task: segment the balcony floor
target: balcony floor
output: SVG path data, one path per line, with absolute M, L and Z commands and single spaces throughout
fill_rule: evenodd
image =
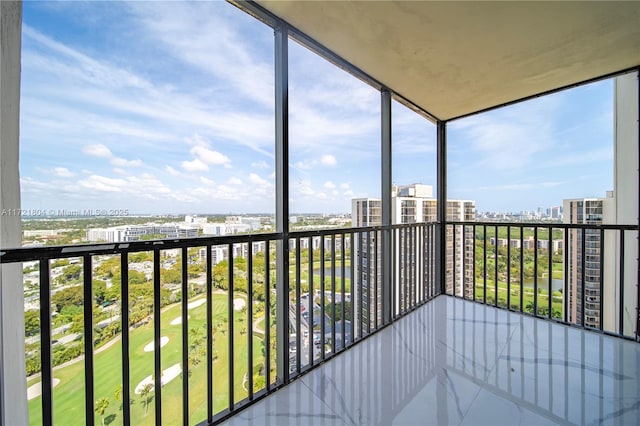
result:
M 640 344 L 594 333 L 446 296 L 440 296 L 424 306 L 230 419 L 225 424 L 231 425 L 284 424 L 375 424 L 392 425 L 454 424 L 458 425 L 499 424 L 640 424 Z

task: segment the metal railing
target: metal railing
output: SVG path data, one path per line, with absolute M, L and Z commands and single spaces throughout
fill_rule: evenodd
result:
M 526 223 L 461 222 L 447 224 L 447 259 L 446 294 L 543 318 L 638 341 L 639 322 L 638 311 L 640 299 L 637 288 L 638 276 L 637 251 L 638 225 L 569 224 L 557 223 L 534 224 Z
M 31 283 L 27 303 L 38 309 L 38 327 L 30 327 L 31 336 L 27 339 L 28 386 L 42 389 L 30 396 L 30 421 L 35 424 L 71 423 L 92 424 L 109 412 L 125 425 L 143 421 L 191 424 L 218 422 L 360 341 L 439 294 L 433 273 L 435 258 L 435 223 L 289 233 L 287 240 L 282 234 L 257 234 L 217 237 L 0 250 L 0 263 L 22 263 L 30 278 L 37 277 L 37 284 Z M 287 341 L 277 341 L 276 296 L 276 286 L 287 285 L 288 297 Z M 383 297 L 383 234 L 387 231 L 393 251 L 391 301 Z M 283 276 L 277 276 L 277 244 L 286 244 L 289 269 Z M 69 390 L 71 380 L 63 369 L 76 369 L 84 395 Z M 287 357 L 288 373 L 277 371 L 277 357 Z M 119 410 L 103 408 L 114 395 L 121 406 Z
M 112 415 L 127 424 L 145 421 L 191 424 L 219 422 L 329 359 L 439 295 L 442 288 L 448 295 L 631 339 L 638 340 L 636 243 L 638 226 L 463 222 L 446 224 L 444 284 L 436 282 L 436 263 L 440 259 L 435 242 L 439 224 L 432 223 L 300 232 L 287 234 L 256 234 L 219 237 L 51 247 L 22 248 L 0 251 L 0 263 L 22 262 L 38 282 L 27 302 L 38 305 L 39 326 L 28 340 L 27 351 L 30 387 L 41 386 L 41 395 L 30 396 L 31 423 L 54 424 L 54 420 L 92 424 L 107 412 L 104 400 L 115 394 L 122 407 Z M 82 380 L 83 395 L 66 390 L 64 382 L 54 389 L 54 373 L 70 380 L 63 370 L 76 367 Z M 284 285 L 288 300 L 276 300 L 277 288 Z M 71 398 L 78 413 L 71 419 L 66 409 Z M 390 272 L 383 269 L 385 254 L 390 258 Z M 278 319 L 277 312 L 288 312 L 288 318 Z M 277 328 L 283 324 L 287 329 L 282 335 Z M 278 364 L 284 365 L 288 371 L 278 371 Z M 286 311 L 276 308 L 286 302 Z M 277 256 L 285 252 L 286 262 Z M 287 250 L 276 250 L 283 243 Z

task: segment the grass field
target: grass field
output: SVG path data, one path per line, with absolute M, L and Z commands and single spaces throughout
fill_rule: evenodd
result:
M 151 322 L 130 332 L 131 418 L 131 424 L 145 425 L 154 423 L 154 407 L 153 394 L 146 414 L 143 398 L 133 392 L 137 385 L 154 371 L 154 352 L 144 352 L 144 347 L 153 340 L 153 323 Z M 67 425 L 85 425 L 84 382 L 84 361 L 54 371 L 54 377 L 61 381 L 54 389 L 54 423 Z M 107 398 L 110 404 L 105 412 L 105 424 L 122 425 L 121 402 L 114 396 L 122 380 L 121 340 L 94 356 L 94 399 Z M 224 320 L 228 314 L 227 305 L 228 299 L 226 294 L 213 294 L 213 323 L 217 328 L 214 338 L 214 353 L 217 357 L 213 364 L 214 412 L 220 411 L 228 406 L 229 346 L 228 323 Z M 242 384 L 248 368 L 248 330 L 252 325 L 246 314 L 234 310 L 234 401 L 240 401 L 248 395 Z M 181 364 L 182 354 L 182 326 L 169 324 L 181 314 L 181 304 L 174 304 L 161 313 L 161 335 L 169 338 L 168 342 L 161 350 L 161 366 L 163 371 L 176 364 Z M 199 363 L 191 368 L 189 382 L 190 423 L 196 423 L 206 418 L 206 358 L 201 354 Z M 162 416 L 164 424 L 180 424 L 182 420 L 182 373 L 162 387 Z M 189 330 L 195 329 L 201 337 L 201 353 L 206 347 L 205 331 L 206 303 L 189 310 Z M 258 372 L 263 362 L 261 335 L 254 335 L 253 355 L 254 374 Z M 41 424 L 41 398 L 37 397 L 29 401 L 30 424 Z M 189 340 L 190 346 L 198 339 L 190 332 Z M 233 297 L 246 299 L 246 295 L 238 293 Z M 38 382 L 40 378 L 29 381 L 28 386 Z M 100 424 L 100 416 L 96 414 L 96 423 Z
M 527 306 L 533 305 L 535 294 L 533 289 L 525 287 L 522 296 L 523 297 L 522 308 L 520 305 L 520 287 L 517 283 L 511 285 L 511 291 L 510 304 L 512 309 L 521 310 L 527 310 Z M 562 313 L 563 305 L 563 297 L 561 292 L 552 291 L 552 308 L 555 317 Z M 537 303 L 539 311 L 544 310 L 545 314 L 548 309 L 548 291 L 539 288 L 537 296 Z M 503 282 L 498 282 L 498 306 L 507 307 L 507 285 Z M 491 305 L 494 304 L 496 294 L 495 289 L 495 283 L 492 279 L 487 279 L 487 303 Z M 477 281 L 475 289 L 476 300 L 483 300 L 484 284 Z

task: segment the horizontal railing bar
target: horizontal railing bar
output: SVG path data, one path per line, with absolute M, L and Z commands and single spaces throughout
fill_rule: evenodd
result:
M 188 247 L 192 247 L 226 245 L 232 243 L 263 242 L 283 240 L 283 233 L 264 233 L 262 234 L 246 234 L 225 236 L 203 237 L 110 243 L 68 245 L 62 246 L 30 247 L 9 248 L 0 250 L 0 264 L 8 263 L 77 257 L 88 255 L 94 256 L 99 255 L 117 254 L 125 252 L 131 253 L 159 249 L 164 250 Z M 471 221 L 447 222 L 455 225 L 508 226 L 519 228 L 570 229 L 583 229 L 636 231 L 640 229 L 638 225 L 600 224 L 533 223 L 511 222 Z M 289 233 L 291 238 L 333 235 L 402 228 L 409 229 L 437 224 L 437 222 L 423 222 L 425 223 L 398 224 L 387 227 L 383 226 L 297 231 Z
M 517 228 L 535 228 L 558 229 L 572 229 L 617 230 L 634 231 L 639 229 L 639 225 L 607 224 L 577 224 L 556 222 L 544 223 L 505 222 L 477 221 L 456 221 L 454 222 L 447 222 L 447 224 L 456 225 L 465 225 L 469 226 L 473 225 L 490 226 L 496 226 L 505 227 L 509 226 Z
M 0 250 L 0 263 L 8 263 L 41 260 L 46 259 L 57 259 L 83 256 L 88 255 L 94 256 L 98 255 L 117 254 L 125 252 L 131 253 L 144 251 L 165 250 L 187 247 L 221 246 L 236 243 L 259 242 L 266 242 L 284 239 L 282 233 L 269 233 L 267 234 L 246 234 L 225 236 L 188 238 L 110 243 L 70 245 L 62 246 L 28 247 L 5 249 Z

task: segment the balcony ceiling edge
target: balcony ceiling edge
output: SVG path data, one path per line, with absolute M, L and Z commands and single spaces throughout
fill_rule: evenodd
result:
M 640 66 L 640 2 L 372 2 L 364 1 L 314 2 L 258 0 L 258 4 L 295 27 L 396 92 L 440 119 L 447 120 L 610 74 Z

